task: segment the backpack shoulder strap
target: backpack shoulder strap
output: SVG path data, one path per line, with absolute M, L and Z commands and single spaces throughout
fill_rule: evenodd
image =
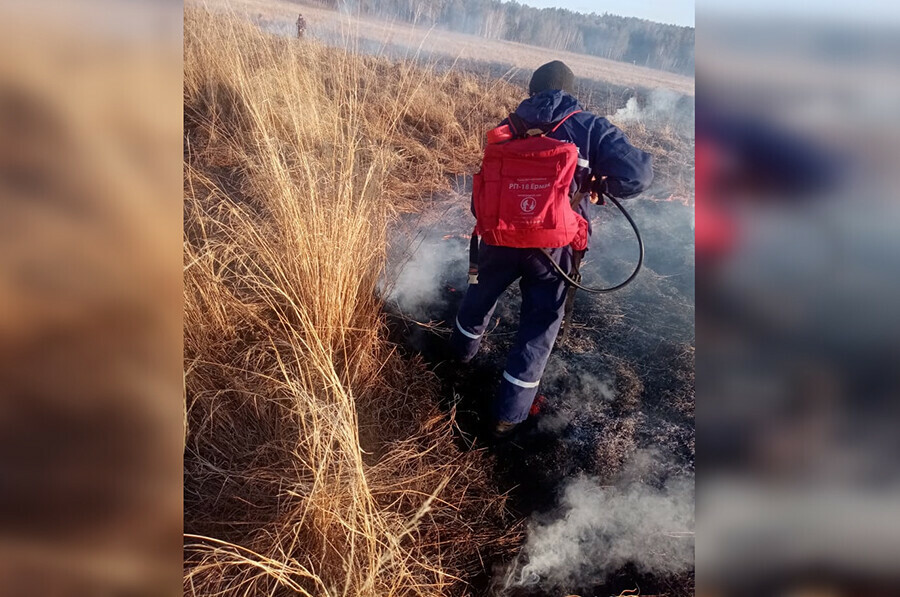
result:
M 514 112 L 509 115 L 508 118 L 514 136 L 520 138 L 527 136 L 529 128 L 526 122 Z M 575 110 L 560 120 L 548 131 L 547 129 L 550 125 L 539 126 L 534 128 L 538 128 L 544 134 L 549 134 L 554 132 L 568 119 L 576 114 L 582 112 L 582 110 Z
M 566 116 L 557 123 L 549 132 L 552 133 L 559 129 L 562 124 L 571 117 L 583 111 L 581 110 L 575 110 Z

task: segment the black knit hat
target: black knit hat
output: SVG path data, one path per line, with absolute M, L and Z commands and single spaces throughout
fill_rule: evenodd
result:
M 566 91 L 571 93 L 574 88 L 575 79 L 574 74 L 569 67 L 560 61 L 556 60 L 545 64 L 536 69 L 533 74 L 529 86 L 529 92 L 531 96 L 546 90 L 558 89 Z

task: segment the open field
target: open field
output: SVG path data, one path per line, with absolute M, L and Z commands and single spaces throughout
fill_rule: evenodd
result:
M 462 379 L 433 358 L 429 346 L 444 333 L 440 320 L 425 328 L 400 314 L 386 288 L 402 286 L 395 263 L 419 256 L 403 235 L 443 235 L 434 252 L 448 257 L 443 267 L 428 267 L 436 300 L 426 302 L 423 318 L 443 318 L 454 308 L 461 269 L 453 261 L 468 227 L 466 181 L 479 162 L 484 134 L 522 100 L 522 89 L 506 80 L 350 52 L 313 41 L 269 34 L 252 22 L 188 7 L 185 17 L 184 253 L 186 438 L 185 443 L 185 594 L 198 595 L 426 596 L 484 594 L 491 587 L 508 595 L 556 595 L 561 586 L 591 586 L 619 593 L 636 585 L 660 588 L 672 597 L 689 595 L 691 574 L 680 517 L 664 518 L 666 535 L 635 529 L 644 542 L 580 584 L 541 584 L 544 569 L 519 569 L 520 559 L 537 555 L 525 525 L 536 509 L 551 507 L 566 482 L 577 473 L 611 486 L 633 473 L 654 484 L 634 496 L 668 504 L 681 515 L 692 502 L 671 483 L 690 475 L 693 467 L 692 254 L 689 249 L 692 141 L 669 130 L 623 123 L 632 141 L 654 154 L 658 176 L 636 212 L 656 241 L 648 253 L 648 271 L 627 299 L 578 300 L 579 327 L 556 357 L 547 385 L 557 398 L 546 421 L 522 437 L 534 445 L 528 456 L 486 450 L 472 440 L 470 423 L 497 371 L 495 365 L 509 339 L 516 299 L 505 306 L 473 374 Z M 619 237 L 614 226 L 599 246 L 614 271 L 631 256 L 609 243 Z M 601 386 L 615 389 L 615 397 L 586 409 Z M 521 492 L 524 462 L 538 485 Z M 566 375 L 569 367 L 585 368 L 579 382 Z M 501 580 L 505 572 L 520 573 L 521 583 Z M 651 456 L 655 448 L 673 456 L 662 461 Z
M 291 36 L 296 34 L 295 23 L 298 13 L 302 13 L 308 22 L 308 35 L 333 43 L 345 45 L 352 39 L 367 51 L 411 56 L 417 54 L 434 58 L 441 56 L 454 60 L 482 62 L 501 65 L 510 70 L 520 69 L 529 73 L 537 67 L 554 58 L 568 63 L 578 77 L 621 87 L 649 90 L 661 88 L 690 96 L 694 95 L 694 78 L 592 56 L 548 49 L 512 42 L 495 40 L 437 29 L 422 28 L 399 22 L 388 22 L 368 17 L 352 16 L 323 8 L 282 0 L 209 0 L 208 5 L 217 10 L 231 10 L 260 22 L 269 31 Z

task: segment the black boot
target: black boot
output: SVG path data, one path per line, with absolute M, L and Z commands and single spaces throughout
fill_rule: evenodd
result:
M 492 436 L 495 440 L 503 440 L 510 437 L 518 426 L 520 424 L 503 421 L 497 421 L 494 426 Z

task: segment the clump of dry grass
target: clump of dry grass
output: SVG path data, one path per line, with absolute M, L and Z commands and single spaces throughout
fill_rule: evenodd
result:
M 248 24 L 189 8 L 185 16 L 185 205 L 185 577 L 185 592 L 194 595 L 425 595 L 469 593 L 466 582 L 485 571 L 486 562 L 515 548 L 521 538 L 488 476 L 491 465 L 482 451 L 459 453 L 453 442 L 453 420 L 436 407 L 437 382 L 420 362 L 399 357 L 387 342 L 376 283 L 384 267 L 389 223 L 398 211 L 417 209 L 423 196 L 448 185 L 448 175 L 475 170 L 482 154 L 483 134 L 514 109 L 524 92 L 505 82 L 355 54 L 309 42 L 266 36 Z M 684 146 L 675 138 L 654 152 L 674 168 Z M 626 129 L 638 146 L 660 143 L 658 135 Z
M 519 537 L 487 475 L 489 469 L 483 452 L 459 453 L 452 441 L 452 422 L 434 406 L 435 382 L 420 363 L 399 358 L 386 342 L 376 282 L 384 264 L 388 222 L 402 201 L 446 184 L 446 173 L 481 152 L 474 129 L 485 129 L 509 107 L 454 103 L 485 92 L 458 74 L 441 75 L 295 40 L 270 38 L 239 22 L 189 8 L 185 16 L 185 312 L 184 316 L 186 417 L 185 478 L 185 591 L 193 595 L 428 595 L 465 592 L 465 582 L 479 572 L 479 560 L 514 547 Z

